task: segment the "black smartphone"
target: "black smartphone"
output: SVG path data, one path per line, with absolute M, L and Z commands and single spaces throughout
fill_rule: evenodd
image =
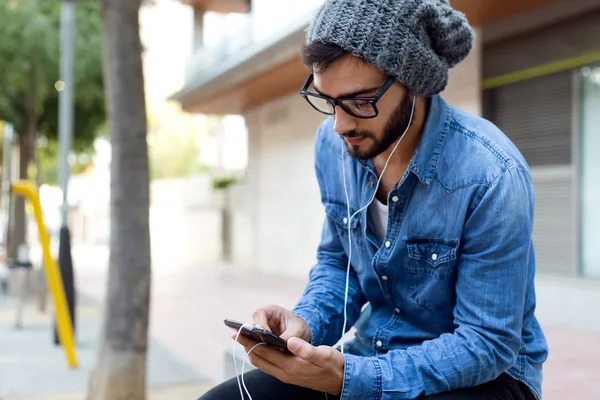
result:
M 259 327 L 255 327 L 245 326 L 242 328 L 243 323 L 242 322 L 226 319 L 224 321 L 225 325 L 237 331 L 240 331 L 240 335 L 244 336 L 255 341 L 264 343 L 265 344 L 278 349 L 288 354 L 292 354 L 287 347 L 287 342 L 275 334 Z

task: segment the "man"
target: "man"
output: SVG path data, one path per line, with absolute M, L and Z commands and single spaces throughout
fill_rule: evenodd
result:
M 446 0 L 326 0 L 309 29 L 303 60 L 313 70 L 301 93 L 315 110 L 331 116 L 317 131 L 314 163 L 326 215 L 316 259 L 307 288 L 293 311 L 270 305 L 254 312 L 254 322 L 287 340 L 292 356 L 266 346 L 256 346 L 248 357 L 258 369 L 244 375 L 244 381 L 253 400 L 342 398 L 347 399 L 541 399 L 542 365 L 547 356 L 547 344 L 535 316 L 535 257 L 531 238 L 534 209 L 534 193 L 527 164 L 515 146 L 492 123 L 452 108 L 438 95 L 447 85 L 448 70 L 466 58 L 472 47 L 473 33 L 463 15 L 452 9 Z M 211 390 L 202 400 L 241 398 L 237 380 L 233 379 Z M 352 325 L 357 329 L 354 339 L 339 348 L 332 347 Z M 257 344 L 240 336 L 239 340 L 248 352 Z

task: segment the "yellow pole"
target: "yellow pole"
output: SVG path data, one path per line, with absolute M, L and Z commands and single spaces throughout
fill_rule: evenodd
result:
M 49 236 L 46 229 L 43 219 L 41 205 L 37 189 L 32 183 L 24 181 L 17 181 L 11 185 L 11 189 L 14 194 L 27 198 L 31 203 L 33 207 L 43 251 L 44 269 L 48 286 L 53 297 L 57 320 L 57 329 L 59 338 L 63 348 L 64 348 L 68 365 L 72 368 L 77 367 L 77 363 L 74 334 L 61 276 L 58 268 L 53 258 L 51 257 Z

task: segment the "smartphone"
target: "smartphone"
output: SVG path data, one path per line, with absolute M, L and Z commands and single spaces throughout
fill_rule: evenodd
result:
M 287 347 L 287 342 L 275 334 L 259 327 L 253 327 L 245 326 L 242 328 L 243 323 L 233 320 L 225 319 L 224 321 L 225 325 L 237 331 L 240 331 L 240 335 L 242 335 L 257 342 L 261 342 L 267 345 L 278 349 L 288 354 L 292 354 Z

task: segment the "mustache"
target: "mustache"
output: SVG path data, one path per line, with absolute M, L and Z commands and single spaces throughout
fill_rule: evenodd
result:
M 358 138 L 370 138 L 375 139 L 375 137 L 372 133 L 364 131 L 356 131 L 354 130 L 341 134 L 342 137 L 353 139 Z

